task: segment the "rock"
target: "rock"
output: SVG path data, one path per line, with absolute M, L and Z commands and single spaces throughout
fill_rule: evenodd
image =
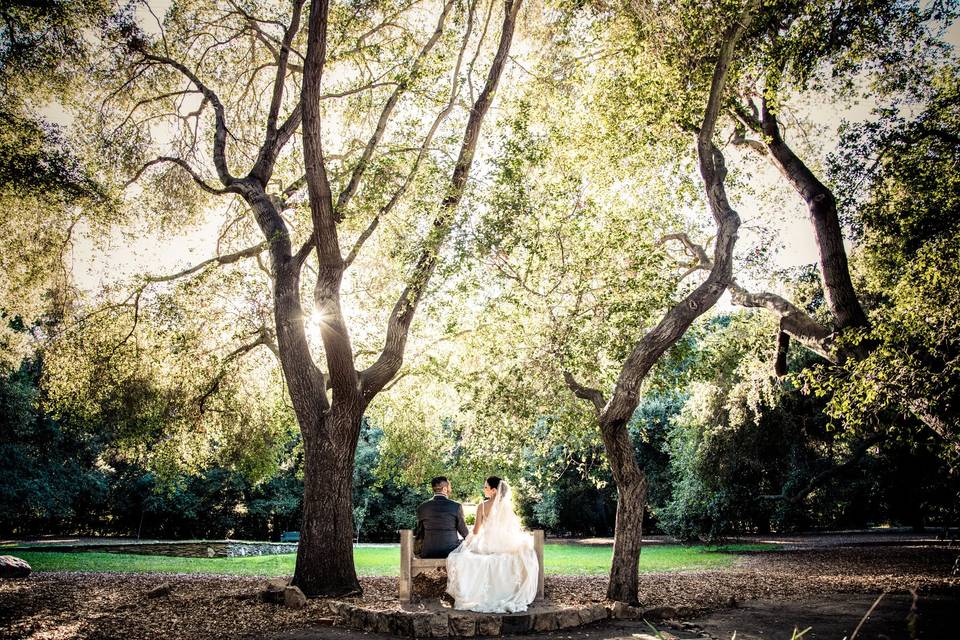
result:
M 414 637 L 419 638 L 430 637 L 431 633 L 431 614 L 424 612 L 422 613 L 418 612 L 410 615 L 413 638 Z
M 0 579 L 12 579 L 23 578 L 29 576 L 32 570 L 29 564 L 22 559 L 5 555 L 0 557 Z
M 149 598 L 156 598 L 170 595 L 172 591 L 172 586 L 170 582 L 165 582 L 149 590 L 145 595 Z
M 532 616 L 529 614 L 513 614 L 501 617 L 501 631 L 503 635 L 526 633 L 530 631 L 532 627 Z
M 477 633 L 477 621 L 475 616 L 467 614 L 449 614 L 449 635 L 463 637 L 474 637 Z
M 375 624 L 373 630 L 374 632 L 384 634 L 392 634 L 395 627 L 391 614 L 384 612 L 375 612 Z
M 478 621 L 477 628 L 477 635 L 482 636 L 497 636 L 501 635 L 502 624 L 500 616 L 481 616 Z
M 412 619 L 411 615 L 405 612 L 394 612 L 390 617 L 390 624 L 391 628 L 389 632 L 391 635 L 398 636 L 411 637 L 415 635 Z
M 580 626 L 581 621 L 578 609 L 574 608 L 568 608 L 570 609 L 565 609 L 559 612 L 558 617 L 558 627 L 561 629 L 565 629 Z
M 363 609 L 364 614 L 362 626 L 362 630 L 366 632 L 375 632 L 380 624 L 380 620 L 384 615 L 379 612 L 367 609 Z
M 728 598 L 727 603 L 727 607 L 732 608 L 736 608 L 738 607 L 738 603 L 735 596 L 733 595 L 732 595 Z
M 585 624 L 602 620 L 606 620 L 610 615 L 610 611 L 603 604 L 597 604 L 581 609 L 580 613 L 581 619 Z
M 644 617 L 648 617 L 645 610 L 627 604 L 622 602 L 615 602 L 612 612 L 612 617 L 619 619 L 630 619 Z
M 369 624 L 370 618 L 369 611 L 363 608 L 349 605 L 344 605 L 344 615 L 345 625 L 351 628 L 363 631 Z
M 449 633 L 448 629 L 449 625 L 449 614 L 446 612 L 439 612 L 431 614 L 430 618 L 430 632 L 432 637 L 448 637 Z
M 667 606 L 660 607 L 652 607 L 645 609 L 641 612 L 641 617 L 642 617 L 652 620 L 658 620 L 675 619 L 681 617 L 675 608 Z
M 265 602 L 279 604 L 285 602 L 285 590 L 287 586 L 287 581 L 283 579 L 273 579 L 268 582 L 264 590 L 260 592 L 260 599 Z
M 546 611 L 534 614 L 532 624 L 532 629 L 537 632 L 548 631 L 552 631 L 557 629 L 559 625 L 558 616 L 558 612 L 554 611 Z
M 284 603 L 288 608 L 299 609 L 306 607 L 307 603 L 307 599 L 304 593 L 297 586 L 286 586 L 283 593 L 283 599 Z

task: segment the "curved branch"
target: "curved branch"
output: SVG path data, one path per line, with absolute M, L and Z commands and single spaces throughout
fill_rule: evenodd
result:
M 343 211 L 357 190 L 361 179 L 370 161 L 386 130 L 387 125 L 399 99 L 408 87 L 408 82 L 400 82 L 386 102 L 381 112 L 377 125 L 352 173 L 348 184 L 339 195 L 335 207 L 338 222 L 343 218 Z M 415 58 L 408 71 L 409 77 L 415 79 L 425 59 L 442 35 L 445 21 L 454 3 L 453 0 L 448 0 L 444 5 L 434 32 Z
M 452 75 L 451 95 L 445 108 L 438 114 L 423 140 L 413 164 L 404 181 L 394 192 L 389 200 L 377 213 L 357 239 L 348 254 L 344 262 L 344 268 L 349 267 L 354 261 L 365 243 L 372 235 L 383 218 L 390 213 L 400 200 L 412 182 L 429 149 L 435 135 L 440 126 L 454 108 L 461 85 L 459 77 L 464 55 L 470 39 L 473 23 L 474 2 L 469 5 L 467 23 L 464 34 L 463 42 Z
M 299 125 L 302 113 L 299 103 L 278 130 L 277 124 L 283 96 L 292 41 L 299 30 L 302 8 L 305 0 L 294 0 L 290 24 L 286 27 L 277 57 L 278 61 L 264 138 L 257 160 L 251 173 L 259 179 L 262 185 L 266 186 L 273 169 L 274 163 L 282 148 L 293 134 Z
M 236 252 L 219 256 L 205 260 L 193 266 L 170 275 L 160 276 L 146 276 L 145 282 L 166 282 L 178 279 L 197 272 L 211 265 L 222 265 L 234 263 L 244 258 L 255 257 L 268 248 L 268 242 L 263 242 Z
M 228 187 L 236 180 L 229 170 L 226 158 L 226 147 L 227 129 L 224 105 L 216 93 L 200 80 L 196 74 L 182 63 L 168 57 L 141 50 L 140 52 L 144 59 L 173 67 L 186 77 L 202 92 L 204 96 L 214 106 L 216 125 L 216 130 L 214 138 L 214 162 L 220 180 L 224 186 Z
M 734 281 L 729 285 L 733 303 L 740 306 L 767 309 L 780 317 L 781 329 L 812 351 L 832 362 L 836 363 L 838 359 L 833 347 L 833 332 L 804 312 L 791 302 L 776 294 L 768 292 L 751 293 Z
M 741 219 L 730 205 L 725 190 L 726 170 L 724 156 L 712 142 L 728 70 L 736 44 L 754 16 L 759 0 L 750 0 L 738 18 L 724 36 L 714 71 L 702 125 L 697 134 L 697 147 L 699 166 L 711 212 L 718 227 L 713 258 L 710 262 L 708 277 L 693 291 L 666 312 L 658 324 L 640 339 L 624 362 L 613 393 L 600 415 L 601 430 L 605 433 L 605 446 L 612 447 L 615 443 L 614 435 L 622 432 L 637 407 L 641 386 L 649 371 L 668 348 L 675 344 L 697 318 L 713 306 L 732 281 L 733 252 Z M 683 236 L 675 234 L 683 242 Z
M 568 387 L 578 398 L 590 401 L 599 415 L 602 411 L 606 403 L 602 392 L 597 389 L 585 386 L 577 382 L 573 376 L 569 371 L 564 371 L 564 380 Z
M 232 188 L 223 189 L 214 187 L 210 185 L 183 159 L 169 156 L 161 156 L 144 164 L 136 173 L 124 186 L 125 188 L 136 182 L 148 168 L 164 162 L 176 164 L 189 174 L 196 184 L 209 193 L 216 195 L 220 195 L 237 192 Z
M 220 385 L 227 373 L 226 366 L 232 361 L 254 350 L 259 346 L 266 346 L 273 351 L 272 341 L 268 333 L 265 329 L 260 329 L 258 337 L 255 341 L 241 345 L 225 356 L 220 364 L 221 368 L 208 385 L 206 390 L 197 398 L 198 410 L 200 415 L 204 414 L 206 403 L 210 397 L 219 390 Z

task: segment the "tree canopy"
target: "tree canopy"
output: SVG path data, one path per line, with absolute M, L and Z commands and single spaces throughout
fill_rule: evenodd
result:
M 216 531 L 304 530 L 296 580 L 312 593 L 346 593 L 358 587 L 349 552 L 354 536 L 385 536 L 404 521 L 429 476 L 446 472 L 463 491 L 496 469 L 516 480 L 527 521 L 570 533 L 573 507 L 591 515 L 581 531 L 609 532 L 616 512 L 617 557 L 635 569 L 643 523 L 685 538 L 830 523 L 949 518 L 960 445 L 958 343 L 958 61 L 950 41 L 957 3 L 896 0 L 833 1 L 591 2 L 462 0 L 81 2 L 5 6 L 0 31 L 0 201 L 3 205 L 0 351 L 12 467 L 39 484 L 0 479 L 4 500 L 30 500 L 35 526 L 111 527 L 105 518 L 75 519 L 83 500 L 123 514 L 114 531 L 177 503 L 218 504 Z M 909 473 L 934 496 L 920 511 L 905 509 L 894 478 Z M 77 467 L 47 468 L 36 454 L 41 444 L 83 451 Z M 610 597 L 635 599 L 637 580 L 615 567 Z M 256 515 L 245 520 L 225 515 L 234 502 Z M 166 531 L 183 532 L 196 525 L 168 520 Z

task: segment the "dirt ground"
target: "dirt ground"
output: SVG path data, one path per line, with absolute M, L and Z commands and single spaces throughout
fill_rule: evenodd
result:
M 761 638 L 789 638 L 794 627 L 815 626 L 803 640 L 847 637 L 879 594 L 888 591 L 857 638 L 960 638 L 947 623 L 960 617 L 960 576 L 954 572 L 960 549 L 934 540 L 887 540 L 877 542 L 787 546 L 783 551 L 748 554 L 731 570 L 643 574 L 640 597 L 644 605 L 676 608 L 685 625 L 661 627 L 680 638 L 716 637 L 728 640 L 736 629 L 738 640 Z M 265 579 L 205 576 L 39 573 L 25 579 L 0 583 L 0 638 L 51 640 L 60 638 L 154 640 L 279 637 L 347 639 L 374 636 L 332 628 L 320 601 L 311 601 L 305 609 L 295 610 L 259 602 L 256 596 L 265 583 Z M 546 597 L 557 605 L 604 601 L 605 577 L 547 576 Z M 537 638 L 634 638 L 650 629 L 641 621 L 617 621 Z M 364 596 L 357 601 L 378 608 L 396 607 L 397 578 L 363 578 Z M 919 616 L 912 632 L 905 624 L 913 602 L 910 590 L 916 590 Z M 146 592 L 164 582 L 172 583 L 171 594 L 149 599 Z

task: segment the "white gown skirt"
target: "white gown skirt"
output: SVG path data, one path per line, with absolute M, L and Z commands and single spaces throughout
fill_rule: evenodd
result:
M 533 602 L 537 594 L 539 566 L 531 534 L 525 534 L 523 543 L 507 551 L 488 551 L 477 548 L 472 535 L 447 557 L 447 592 L 455 599 L 455 609 L 492 613 L 509 613 L 526 611 L 528 605 Z

